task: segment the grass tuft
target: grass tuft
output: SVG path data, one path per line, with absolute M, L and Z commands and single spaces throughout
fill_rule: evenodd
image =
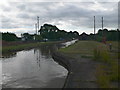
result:
M 110 88 L 110 84 L 109 81 L 110 83 L 108 76 L 107 76 L 105 71 L 104 70 L 104 66 L 102 65 L 98 65 L 96 69 L 97 72 L 96 73 L 97 81 L 95 81 L 99 84 L 100 88 Z

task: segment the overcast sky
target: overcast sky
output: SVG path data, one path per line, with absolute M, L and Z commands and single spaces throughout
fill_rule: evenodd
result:
M 17 0 L 12 0 L 11 2 L 6 1 L 0 2 L 0 18 L 1 24 L 0 31 L 3 32 L 7 32 L 5 31 L 11 32 L 15 32 L 19 37 L 21 33 L 29 32 L 30 33 L 35 33 L 35 25 L 37 17 L 38 15 L 40 18 L 40 26 L 46 23 L 56 25 L 59 29 L 69 31 L 77 31 L 81 34 L 83 32 L 89 33 L 93 33 L 93 16 L 96 16 L 96 29 L 97 31 L 100 27 L 101 29 L 101 18 L 103 15 L 104 19 L 104 28 L 114 29 L 118 28 L 118 4 L 117 0 L 113 1 L 115 2 L 110 2 L 114 0 L 102 0 L 104 1 L 96 0 L 80 0 L 79 2 L 75 0 L 71 0 L 71 2 L 70 2 L 67 0 L 65 1 L 67 2 L 61 1 L 57 2 L 56 0 L 53 0 L 50 2 L 44 0 L 44 3 L 43 1 L 31 0 L 29 2 L 24 0 L 23 1 Z

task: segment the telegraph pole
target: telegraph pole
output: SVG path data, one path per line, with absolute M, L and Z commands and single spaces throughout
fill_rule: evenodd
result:
M 35 23 L 35 24 L 36 36 L 37 34 L 37 23 Z
M 94 36 L 95 34 L 95 27 L 96 29 L 95 24 L 95 15 L 94 18 Z
M 103 43 L 106 44 L 106 37 L 103 31 L 102 35 L 103 33 Z M 103 16 L 102 19 L 102 31 L 103 29 L 103 23 L 104 25 L 103 20 Z
M 102 31 L 103 29 L 103 16 L 102 18 Z
M 39 16 L 37 16 L 37 19 L 38 29 L 39 31 Z

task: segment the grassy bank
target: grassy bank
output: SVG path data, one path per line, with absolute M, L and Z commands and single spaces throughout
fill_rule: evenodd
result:
M 119 81 L 120 77 L 118 70 L 118 60 L 120 59 L 119 56 L 120 53 L 117 51 L 119 50 L 118 46 L 118 42 L 113 42 L 111 41 L 107 42 L 107 43 L 106 45 L 102 43 L 93 41 L 78 41 L 78 42 L 66 48 L 63 48 L 59 50 L 60 52 L 64 53 L 72 58 L 90 58 L 96 62 L 99 62 L 97 63 L 96 72 L 96 76 L 97 80 L 96 81 L 100 88 L 112 88 L 117 87 L 117 85 Z M 111 43 L 112 43 L 112 51 L 109 50 L 109 46 L 108 44 Z
M 48 45 L 60 43 L 61 42 L 57 41 L 55 42 L 37 42 L 24 44 L 17 45 L 7 46 L 0 48 L 3 50 L 1 50 L 3 54 L 9 52 L 17 51 L 26 49 L 30 49 L 36 47 L 38 47 L 42 45 Z
M 41 44 L 39 43 L 30 43 L 28 44 L 24 44 L 13 46 L 15 45 L 11 46 L 7 46 L 2 48 L 2 53 L 5 53 L 15 51 L 26 49 L 27 49 L 39 46 Z
M 95 48 L 100 48 L 98 47 L 102 48 L 100 47 L 107 49 L 107 45 L 106 47 L 104 44 L 93 41 L 80 41 L 72 45 L 67 47 L 68 48 L 62 48 L 58 51 L 68 54 L 72 55 L 70 56 L 75 58 L 76 57 L 91 57 L 91 59 L 94 55 L 93 51 L 94 51 Z
M 118 83 L 120 80 L 120 73 L 118 68 L 119 66 L 119 60 L 120 58 L 118 56 L 120 53 L 118 52 L 119 50 L 118 46 L 118 42 L 106 42 L 108 43 L 112 43 L 112 50 L 110 51 L 111 50 L 107 50 L 104 48 L 95 48 L 94 51 L 94 60 L 98 62 L 99 62 L 101 63 L 97 66 L 96 71 L 97 82 L 100 86 L 102 88 L 113 88 L 118 87 Z

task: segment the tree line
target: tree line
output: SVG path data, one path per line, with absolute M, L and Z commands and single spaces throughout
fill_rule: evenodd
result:
M 85 32 L 80 35 L 79 38 L 81 40 L 90 40 L 103 41 L 103 40 L 110 41 L 119 41 L 120 39 L 120 33 L 119 29 L 114 30 L 102 29 L 104 30 L 99 29 L 97 33 L 95 35 L 91 33 L 92 34 L 86 34 Z
M 86 34 L 84 31 L 83 33 L 79 35 L 80 34 L 76 31 L 72 31 L 68 32 L 67 31 L 58 29 L 55 25 L 47 24 L 43 24 L 45 25 L 41 26 L 40 30 L 37 32 L 39 32 L 39 36 L 38 34 L 33 34 L 25 33 L 21 34 L 21 37 L 17 37 L 14 33 L 8 33 L 10 32 L 4 33 L 2 33 L 2 40 L 9 41 L 22 41 L 20 40 L 27 41 L 54 41 L 69 40 L 73 39 L 86 40 L 93 40 L 102 41 L 103 39 L 103 38 L 107 41 L 115 41 L 120 40 L 120 33 L 119 29 L 115 30 L 102 29 L 104 30 L 99 29 L 97 33 L 95 35 L 91 33 L 92 34 Z
M 13 33 L 6 32 L 8 33 L 2 33 L 2 40 L 7 41 L 19 41 L 21 39 L 19 38 Z
M 59 30 L 56 26 L 48 24 L 44 24 L 43 27 L 42 25 L 39 31 L 40 34 L 42 38 L 47 39 L 51 41 L 65 40 L 73 39 L 78 38 L 79 38 L 79 33 L 77 31 L 71 32 L 73 31 L 68 32 L 64 30 Z

